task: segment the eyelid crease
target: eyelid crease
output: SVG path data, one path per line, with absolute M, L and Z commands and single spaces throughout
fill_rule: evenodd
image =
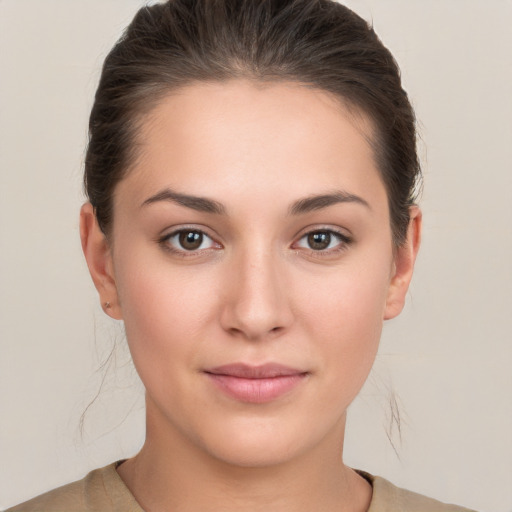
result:
M 173 227 L 169 226 L 164 230 L 164 234 L 156 237 L 155 240 L 164 250 L 180 257 L 197 257 L 224 248 L 223 244 L 217 241 L 216 237 L 209 234 L 208 230 L 192 225 L 178 225 Z M 304 228 L 295 236 L 290 248 L 298 254 L 305 251 L 314 257 L 332 257 L 346 250 L 354 241 L 352 236 L 343 232 L 341 228 L 329 226 L 316 225 Z M 182 233 L 199 233 L 211 241 L 211 247 L 192 249 L 180 248 L 169 242 L 172 238 Z M 299 242 L 311 235 L 316 233 L 327 233 L 335 238 L 338 242 L 334 247 L 322 249 L 316 249 L 298 246 Z
M 296 234 L 294 238 L 297 239 L 301 238 L 306 235 L 317 232 L 329 232 L 338 235 L 344 239 L 353 241 L 353 236 L 351 232 L 348 228 L 330 224 L 314 223 L 300 229 Z
M 161 236 L 157 237 L 156 241 L 165 251 L 181 257 L 191 257 L 218 249 L 222 247 L 222 245 L 206 232 L 200 229 L 185 226 L 178 229 L 175 229 Z M 210 240 L 213 246 L 201 249 L 188 250 L 184 248 L 180 248 L 173 246 L 170 242 L 171 239 L 182 233 L 199 233 Z
M 295 240 L 291 247 L 296 252 L 302 251 L 306 252 L 309 257 L 324 258 L 334 257 L 347 250 L 354 241 L 352 237 L 332 228 L 319 228 L 315 229 L 311 229 L 305 232 Z M 328 233 L 335 236 L 339 241 L 335 247 L 323 249 L 316 249 L 305 247 L 296 247 L 296 244 L 313 233 Z
M 176 234 L 185 231 L 196 232 L 204 234 L 211 238 L 215 237 L 210 233 L 211 229 L 199 224 L 189 223 L 191 224 L 185 224 L 167 225 L 164 229 L 160 230 L 160 234 L 155 238 L 158 240 L 171 236 L 172 234 Z
M 316 233 L 326 233 L 339 239 L 343 242 L 345 243 L 349 243 L 353 241 L 351 237 L 333 229 L 317 229 L 306 232 L 297 239 L 300 240 L 304 239 L 304 238 Z

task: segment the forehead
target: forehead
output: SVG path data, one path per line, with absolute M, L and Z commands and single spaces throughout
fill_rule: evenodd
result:
M 181 88 L 165 97 L 143 118 L 138 136 L 138 158 L 125 181 L 132 184 L 132 192 L 140 197 L 155 192 L 158 187 L 169 187 L 191 191 L 200 195 L 222 197 L 231 192 L 247 193 L 273 189 L 277 195 L 287 189 L 301 196 L 313 193 L 315 188 L 353 188 L 349 192 L 359 193 L 382 185 L 370 143 L 372 128 L 371 123 L 360 113 L 344 105 L 342 101 L 327 92 L 295 83 L 264 83 L 245 80 L 233 80 L 228 82 L 198 83 Z M 122 181 L 118 189 L 124 189 Z

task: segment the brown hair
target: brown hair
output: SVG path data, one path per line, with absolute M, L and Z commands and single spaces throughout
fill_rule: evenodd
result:
M 264 81 L 294 81 L 328 91 L 367 115 L 373 122 L 375 130 L 372 138 L 377 164 L 387 191 L 393 237 L 396 245 L 404 244 L 409 218 L 409 207 L 414 203 L 416 186 L 421 175 L 416 150 L 415 116 L 407 96 L 401 85 L 400 72 L 392 55 L 383 45 L 371 27 L 354 12 L 332 0 L 169 0 L 164 3 L 141 8 L 123 35 L 106 58 L 89 122 L 89 143 L 86 155 L 84 180 L 86 193 L 95 210 L 100 227 L 108 236 L 112 222 L 112 197 L 116 184 L 125 176 L 137 155 L 136 136 L 139 122 L 161 97 L 177 87 L 199 81 L 222 81 L 241 77 Z

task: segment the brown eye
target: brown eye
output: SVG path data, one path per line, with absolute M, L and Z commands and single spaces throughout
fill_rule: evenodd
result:
M 334 230 L 326 229 L 320 229 L 306 233 L 292 245 L 292 248 L 304 249 L 310 252 L 317 252 L 319 256 L 331 256 L 333 257 L 341 253 L 351 245 L 352 239 L 348 236 Z
M 307 235 L 307 242 L 310 249 L 317 250 L 325 250 L 330 246 L 331 242 L 331 233 L 326 231 L 322 232 L 312 232 Z
M 178 234 L 178 241 L 180 246 L 184 249 L 190 251 L 196 250 L 200 248 L 203 242 L 203 237 L 204 239 L 203 233 L 196 231 L 183 231 Z
M 160 245 L 165 249 L 175 254 L 183 256 L 187 255 L 192 256 L 203 254 L 212 249 L 221 249 L 222 246 L 201 230 L 188 228 L 184 228 L 175 231 L 163 237 L 159 241 Z

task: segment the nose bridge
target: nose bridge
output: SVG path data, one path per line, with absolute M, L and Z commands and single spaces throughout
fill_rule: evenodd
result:
M 285 329 L 291 321 L 291 312 L 284 284 L 284 277 L 282 271 L 282 257 L 270 248 L 268 244 L 253 244 L 237 254 L 232 269 L 230 295 L 226 300 L 224 314 L 224 327 L 229 331 L 242 334 L 249 339 L 256 339 Z

